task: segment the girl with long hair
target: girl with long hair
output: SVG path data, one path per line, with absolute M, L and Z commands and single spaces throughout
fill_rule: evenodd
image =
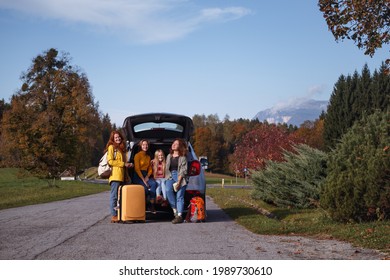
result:
M 109 179 L 109 183 L 111 187 L 110 198 L 110 202 L 111 222 L 114 223 L 118 222 L 117 211 L 116 209 L 118 197 L 118 187 L 126 181 L 128 180 L 127 176 L 127 172 L 126 168 L 132 167 L 132 164 L 126 162 L 126 149 L 122 134 L 118 131 L 111 131 L 110 137 L 106 146 L 105 152 L 108 151 L 107 156 L 108 164 L 112 167 L 112 171 Z
M 166 172 L 166 160 L 164 152 L 160 149 L 156 149 L 154 156 L 154 159 L 152 160 L 153 176 L 157 184 L 156 195 L 156 202 L 159 203 L 163 202 L 164 203 L 167 199 L 166 189 L 165 184 L 166 178 L 165 180 Z
M 144 139 L 139 142 L 139 146 L 140 150 L 134 157 L 134 178 L 133 183 L 143 185 L 145 190 L 145 195 L 149 200 L 150 207 L 150 211 L 154 214 L 156 214 L 155 205 L 156 190 L 157 184 L 152 177 L 153 170 L 151 164 L 151 159 L 148 153 L 149 149 L 149 142 Z
M 167 179 L 166 183 L 167 195 L 169 203 L 173 210 L 175 217 L 172 221 L 173 224 L 183 223 L 183 219 L 182 215 L 184 211 L 184 197 L 187 185 L 187 170 L 188 166 L 187 161 L 187 146 L 186 142 L 182 139 L 175 139 L 172 144 L 170 152 L 166 159 L 166 177 Z

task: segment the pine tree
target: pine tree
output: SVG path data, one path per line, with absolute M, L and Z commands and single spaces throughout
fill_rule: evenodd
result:
M 254 190 L 252 194 L 253 198 L 262 200 L 266 202 L 274 204 L 281 207 L 285 207 L 306 208 L 318 206 L 321 186 L 326 176 L 326 153 L 304 144 L 301 144 L 294 147 L 294 152 L 284 151 L 284 162 L 268 161 L 265 170 L 256 171 L 252 174 L 252 178 L 254 186 Z
M 385 108 L 389 106 L 390 102 L 390 81 L 389 77 L 386 73 L 386 67 L 382 62 L 382 64 L 379 71 L 375 70 L 373 75 L 372 92 L 372 98 L 373 108 Z
M 356 70 L 352 76 L 347 76 L 341 75 L 334 88 L 331 96 L 324 122 L 324 139 L 326 147 L 330 150 L 336 145 L 343 135 L 358 120 L 362 117 L 364 113 L 371 113 L 378 109 L 384 111 L 390 106 L 390 76 L 385 74 L 385 67 L 383 63 L 380 72 L 375 71 L 372 77 L 367 65 L 364 66 L 360 75 Z
M 342 110 L 343 106 L 342 100 L 347 93 L 347 83 L 345 75 L 341 75 L 338 80 L 334 87 L 332 95 L 331 95 L 326 115 L 324 122 L 324 141 L 327 146 L 331 146 L 335 143 L 333 142 L 340 137 L 341 131 L 342 129 L 340 124 L 344 114 Z
M 324 188 L 321 198 L 321 206 L 326 209 L 335 220 L 342 221 L 363 221 L 373 219 L 390 219 L 390 213 L 390 111 L 383 112 L 378 110 L 375 113 L 368 116 L 364 116 L 361 121 L 356 122 L 352 128 L 345 134 L 335 149 L 330 152 L 328 164 L 328 175 L 324 184 Z

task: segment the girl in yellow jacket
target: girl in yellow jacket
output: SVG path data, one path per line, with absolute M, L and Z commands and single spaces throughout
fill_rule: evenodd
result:
M 118 222 L 117 211 L 116 209 L 118 197 L 118 187 L 126 181 L 127 181 L 127 172 L 126 168 L 133 166 L 131 163 L 126 163 L 126 149 L 123 137 L 119 131 L 112 131 L 109 140 L 106 146 L 106 150 L 108 151 L 107 157 L 108 163 L 112 168 L 111 176 L 109 178 L 109 183 L 111 187 L 110 200 L 110 210 L 112 218 L 111 217 L 111 222 L 114 223 Z
M 148 153 L 149 149 L 149 143 L 145 138 L 139 142 L 139 151 L 134 157 L 134 176 L 133 183 L 138 184 L 144 186 L 145 192 L 145 196 L 149 199 L 150 205 L 150 211 L 154 214 L 156 214 L 155 205 L 156 191 L 157 185 L 156 181 L 152 178 L 153 172 L 151 164 L 151 158 Z

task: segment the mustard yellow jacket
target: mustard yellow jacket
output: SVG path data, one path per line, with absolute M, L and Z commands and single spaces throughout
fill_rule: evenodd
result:
M 121 151 L 116 151 L 115 156 L 114 158 L 114 148 L 111 144 L 108 148 L 108 152 L 107 157 L 108 163 L 112 168 L 112 172 L 110 177 L 109 178 L 109 183 L 111 183 L 111 181 L 117 181 L 124 182 L 126 178 L 126 174 L 125 161 L 124 156 Z
M 135 155 L 134 160 L 134 169 L 137 174 L 140 177 L 138 178 L 143 178 L 143 175 L 141 171 L 147 171 L 147 176 L 149 177 L 151 176 L 153 172 L 151 164 L 151 159 L 149 155 L 147 155 L 145 151 L 140 151 Z

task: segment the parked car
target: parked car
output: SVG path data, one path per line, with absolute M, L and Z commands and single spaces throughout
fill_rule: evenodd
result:
M 201 156 L 200 155 L 199 160 L 203 169 L 207 170 L 208 168 L 209 163 L 208 162 L 208 157 L 206 156 Z
M 164 113 L 150 113 L 146 114 L 134 115 L 126 118 L 122 128 L 127 140 L 128 162 L 133 162 L 134 156 L 138 151 L 138 144 L 140 140 L 145 139 L 150 142 L 149 150 L 151 158 L 154 159 L 154 152 L 158 149 L 162 149 L 167 157 L 169 153 L 172 144 L 175 139 L 180 138 L 186 141 L 188 148 L 187 158 L 188 162 L 188 175 L 189 179 L 185 196 L 185 209 L 187 209 L 190 199 L 195 196 L 201 196 L 205 201 L 206 189 L 206 184 L 204 171 L 198 158 L 190 142 L 190 138 L 194 130 L 194 126 L 191 118 L 183 115 Z M 157 210 L 163 208 L 157 204 Z

